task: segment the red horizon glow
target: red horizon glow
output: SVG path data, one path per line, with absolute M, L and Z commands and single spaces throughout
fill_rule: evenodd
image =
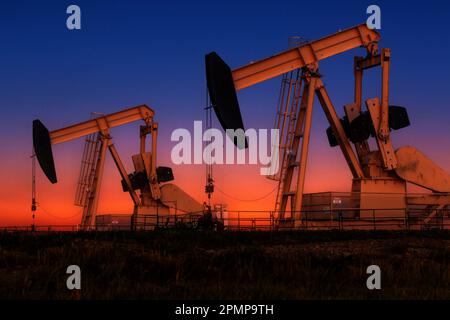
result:
M 80 139 L 75 142 L 55 146 L 54 150 L 59 182 L 54 185 L 48 182 L 38 166 L 37 171 L 37 200 L 39 205 L 35 221 L 37 225 L 78 225 L 81 220 L 81 208 L 73 204 L 81 157 L 81 151 L 84 141 Z M 214 165 L 214 177 L 216 184 L 216 191 L 213 196 L 212 203 L 227 203 L 229 211 L 270 211 L 274 209 L 275 192 L 261 200 L 255 201 L 247 201 L 253 199 L 258 199 L 272 192 L 278 183 L 259 174 L 260 165 Z M 324 136 L 312 136 L 305 187 L 305 193 L 324 192 L 332 191 L 339 192 L 350 192 L 351 175 L 343 157 L 338 148 L 329 148 L 324 141 Z M 21 167 L 22 171 L 12 170 L 3 173 L 3 181 L 9 181 L 0 188 L 0 199 L 1 207 L 0 226 L 17 225 L 28 225 L 32 224 L 31 213 L 31 160 L 25 157 L 17 161 L 2 159 L 2 167 Z M 170 165 L 173 169 L 175 178 L 173 182 L 201 203 L 207 199 L 204 193 L 205 175 L 205 165 L 172 165 L 170 159 L 170 150 L 176 143 L 160 137 L 158 165 Z M 121 188 L 119 175 L 108 153 L 101 190 L 98 214 L 132 214 L 133 206 L 128 193 L 124 193 Z M 131 155 L 137 152 L 137 136 L 126 130 L 124 137 L 117 136 L 116 145 L 128 171 L 132 172 Z M 441 155 L 441 159 L 450 158 L 450 152 L 444 154 L 436 147 L 433 153 Z M 449 167 L 441 166 L 449 172 Z M 413 187 L 413 191 L 421 190 Z

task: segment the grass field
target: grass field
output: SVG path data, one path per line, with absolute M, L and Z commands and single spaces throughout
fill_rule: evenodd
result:
M 93 233 L 51 233 L 47 234 L 15 233 L 0 233 L 0 299 L 6 299 L 450 299 L 450 233 L 339 232 L 241 232 L 207 233 L 183 231 L 160 231 L 148 233 Z M 366 267 L 372 264 L 380 265 L 382 275 L 382 290 L 368 290 L 366 286 Z M 82 273 L 82 289 L 70 291 L 66 288 L 66 267 L 73 264 L 79 265 Z

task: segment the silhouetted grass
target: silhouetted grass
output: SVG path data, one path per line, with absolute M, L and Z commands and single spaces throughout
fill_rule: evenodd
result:
M 235 232 L 213 233 L 168 230 L 168 231 L 130 233 L 126 232 L 54 233 L 46 234 L 16 233 L 0 233 L 0 298 L 9 299 L 285 299 L 450 299 L 450 233 L 352 232 Z M 66 287 L 66 267 L 72 264 L 80 265 L 82 272 L 82 290 L 69 291 Z M 366 267 L 372 264 L 379 265 L 382 271 L 382 290 L 369 291 L 366 287 Z

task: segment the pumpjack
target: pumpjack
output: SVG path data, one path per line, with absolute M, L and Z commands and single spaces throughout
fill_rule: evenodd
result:
M 95 219 L 97 212 L 106 153 L 108 149 L 122 178 L 122 186 L 124 191 L 129 193 L 134 205 L 133 216 L 137 218 L 142 215 L 147 215 L 143 228 L 152 229 L 157 224 L 157 220 L 170 218 L 170 212 L 172 208 L 182 213 L 195 213 L 199 215 L 205 210 L 202 205 L 177 186 L 169 182 L 174 180 L 172 169 L 168 167 L 157 166 L 157 143 L 158 123 L 154 121 L 154 110 L 145 105 L 141 105 L 99 117 L 56 130 L 49 131 L 39 119 L 33 120 L 33 144 L 35 155 L 42 170 L 51 183 L 57 183 L 57 177 L 53 155 L 52 146 L 79 138 L 88 135 L 83 157 L 83 163 L 75 199 L 75 203 L 83 208 L 83 212 L 81 224 L 82 229 L 87 230 L 95 228 Z M 140 126 L 139 134 L 140 144 L 140 152 L 132 156 L 135 172 L 128 174 L 112 140 L 110 129 L 133 122 L 141 119 L 145 124 Z M 147 136 L 151 136 L 151 150 L 146 152 Z
M 409 126 L 410 122 L 406 108 L 389 104 L 389 78 L 391 62 L 391 51 L 388 47 L 379 49 L 380 33 L 362 24 L 314 41 L 304 43 L 277 54 L 232 70 L 215 51 L 205 55 L 207 85 L 212 105 L 223 129 L 244 129 L 236 92 L 283 74 L 283 81 L 287 83 L 281 96 L 276 126 L 280 131 L 280 149 L 281 171 L 270 178 L 279 181 L 275 207 L 279 224 L 290 224 L 294 227 L 302 227 L 305 221 L 303 216 L 305 212 L 304 190 L 314 99 L 316 94 L 330 126 L 326 132 L 331 147 L 339 146 L 353 177 L 349 207 L 354 208 L 354 216 L 361 219 L 371 217 L 374 209 L 379 217 L 401 217 L 409 207 L 420 204 L 429 210 L 424 221 L 430 221 L 439 212 L 448 212 L 450 204 L 450 175 L 414 147 L 406 146 L 394 150 L 391 132 Z M 345 117 L 340 118 L 328 94 L 319 71 L 319 62 L 358 47 L 365 48 L 365 57 L 358 56 L 354 57 L 354 100 L 344 106 Z M 366 69 L 381 67 L 381 95 L 364 101 L 365 112 L 363 108 L 363 74 Z M 430 190 L 429 194 L 418 196 L 407 193 L 407 182 Z M 371 151 L 368 140 L 375 138 L 377 148 Z M 247 145 L 236 145 L 242 149 Z

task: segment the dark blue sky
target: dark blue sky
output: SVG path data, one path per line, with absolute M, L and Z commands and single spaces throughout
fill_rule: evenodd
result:
M 420 140 L 425 130 L 439 136 L 448 131 L 450 115 L 450 97 L 448 80 L 450 73 L 450 5 L 448 1 L 413 2 L 409 1 L 224 1 L 72 1 L 13 1 L 1 3 L 0 12 L 0 105 L 1 109 L 0 142 L 2 156 L 22 156 L 29 153 L 31 146 L 31 120 L 39 117 L 52 129 L 88 118 L 90 111 L 111 112 L 130 106 L 145 103 L 155 108 L 161 127 L 162 138 L 167 139 L 172 129 L 178 127 L 191 127 L 193 120 L 203 118 L 205 87 L 203 60 L 206 53 L 215 49 L 233 68 L 286 49 L 288 36 L 299 35 L 312 40 L 364 22 L 367 17 L 365 12 L 368 5 L 374 3 L 380 5 L 382 12 L 382 46 L 392 48 L 391 103 L 408 106 L 414 127 L 415 136 Z M 240 97 L 246 127 L 270 127 L 273 122 L 279 80 L 275 79 L 241 92 Z M 342 105 L 352 101 L 352 56 L 364 52 L 356 50 L 321 63 L 321 71 L 337 110 L 342 114 Z M 82 31 L 70 31 L 66 29 L 66 9 L 69 4 L 80 5 L 82 13 Z M 323 115 L 316 108 L 317 128 L 325 142 L 323 130 L 326 126 Z M 370 81 L 372 95 L 378 94 L 378 82 Z M 24 143 L 10 143 L 19 140 Z

